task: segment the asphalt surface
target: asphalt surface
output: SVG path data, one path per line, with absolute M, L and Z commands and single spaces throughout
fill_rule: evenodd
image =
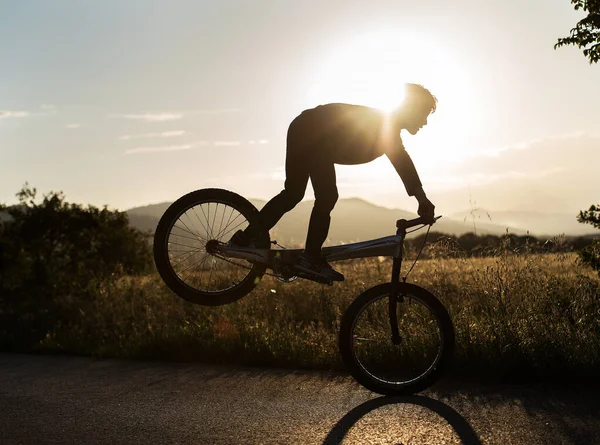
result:
M 571 386 L 567 388 L 543 386 L 485 386 L 445 380 L 431 390 L 416 396 L 397 398 L 380 397 L 359 386 L 348 376 L 328 373 L 250 368 L 221 367 L 193 364 L 105 360 L 59 356 L 0 354 L 0 444 L 43 444 L 47 443 L 108 444 L 388 444 L 400 445 L 419 444 L 600 444 L 600 387 Z

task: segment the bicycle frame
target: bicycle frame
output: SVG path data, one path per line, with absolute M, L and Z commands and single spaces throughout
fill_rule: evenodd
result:
M 392 256 L 401 244 L 404 238 L 398 235 L 395 235 L 362 242 L 326 247 L 322 248 L 322 254 L 328 262 L 359 258 L 363 258 L 377 256 Z M 270 249 L 235 247 L 220 245 L 218 249 L 220 253 L 230 258 L 242 259 L 254 262 L 258 262 L 270 265 L 277 259 L 284 263 L 294 263 L 296 258 L 303 252 L 303 249 Z
M 391 256 L 401 261 L 402 257 L 403 242 L 408 228 L 427 223 L 423 218 L 417 218 L 410 220 L 401 219 L 396 222 L 397 234 L 368 241 L 326 247 L 322 248 L 321 253 L 328 262 L 359 258 L 379 256 Z M 221 244 L 215 249 L 226 257 L 262 263 L 271 266 L 275 263 L 286 264 L 293 264 L 304 249 L 272 249 L 245 247 L 234 247 Z M 433 219 L 434 223 L 440 216 Z

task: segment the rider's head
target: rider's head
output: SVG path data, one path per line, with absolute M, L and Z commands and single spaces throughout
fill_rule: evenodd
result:
M 405 85 L 405 94 L 401 103 L 395 111 L 395 114 L 402 128 L 407 129 L 413 135 L 417 133 L 421 128 L 427 124 L 427 117 L 436 110 L 437 99 L 425 88 L 421 85 L 409 83 Z

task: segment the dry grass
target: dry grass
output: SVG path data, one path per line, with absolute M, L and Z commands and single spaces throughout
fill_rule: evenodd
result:
M 354 298 L 372 286 L 390 280 L 391 259 L 369 258 L 338 263 L 338 268 L 346 277 L 346 281 L 329 287 L 302 280 L 287 284 L 266 276 L 253 292 L 238 302 L 220 307 L 204 307 L 185 302 L 170 292 L 157 275 L 124 278 L 100 288 L 94 301 L 80 302 L 80 317 L 68 326 L 57 327 L 40 346 L 45 350 L 60 350 L 102 356 L 118 356 L 319 368 L 342 368 L 336 341 L 342 314 Z M 441 258 L 420 261 L 408 279 L 435 294 L 449 310 L 456 332 L 455 372 L 468 375 L 558 377 L 582 377 L 596 375 L 600 369 L 600 281 L 594 272 L 579 264 L 575 254 L 557 254 L 536 255 L 506 251 L 493 258 Z

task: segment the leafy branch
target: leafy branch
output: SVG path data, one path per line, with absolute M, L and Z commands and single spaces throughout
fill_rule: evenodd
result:
M 568 37 L 560 38 L 554 46 L 554 49 L 567 45 L 575 45 L 583 51 L 583 55 L 588 58 L 590 63 L 597 63 L 600 59 L 600 0 L 571 0 L 575 10 L 582 10 L 588 13 L 586 17 L 579 21 L 576 26 L 572 28 Z

